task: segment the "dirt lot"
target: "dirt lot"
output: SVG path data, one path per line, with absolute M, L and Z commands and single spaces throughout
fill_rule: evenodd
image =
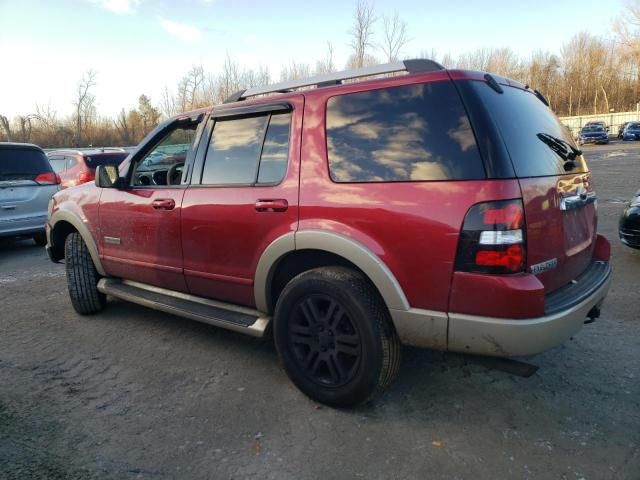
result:
M 340 411 L 318 406 L 296 390 L 279 367 L 271 344 L 115 300 L 101 315 L 84 319 L 73 312 L 67 296 L 63 266 L 50 264 L 43 250 L 26 241 L 0 244 L 0 479 L 134 478 L 269 479 L 345 478 L 388 479 L 640 479 L 640 318 L 639 309 L 640 252 L 621 246 L 615 230 L 624 201 L 640 186 L 640 147 L 623 143 L 604 147 L 586 147 L 599 194 L 600 230 L 612 241 L 616 276 L 601 318 L 561 347 L 529 359 L 541 369 L 528 379 L 486 368 L 457 355 L 406 348 L 403 368 L 391 391 L 374 403 L 356 410 Z

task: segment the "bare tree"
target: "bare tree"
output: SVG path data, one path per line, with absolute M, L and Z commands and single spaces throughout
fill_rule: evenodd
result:
M 400 59 L 400 52 L 402 49 L 410 40 L 407 35 L 407 22 L 400 19 L 399 15 L 396 11 L 392 17 L 387 16 L 383 16 L 383 26 L 384 30 L 383 35 L 384 36 L 382 44 L 380 48 L 387 62 L 393 62 Z
M 353 51 L 351 59 L 351 66 L 354 68 L 362 68 L 367 62 L 367 50 L 373 47 L 373 29 L 376 19 L 373 5 L 364 0 L 358 0 L 354 14 L 354 23 L 349 33 L 352 37 L 351 44 Z
M 77 87 L 74 103 L 75 111 L 75 143 L 79 146 L 82 144 L 83 134 L 95 107 L 95 97 L 92 92 L 92 88 L 96 86 L 96 72 L 91 69 L 84 73 Z
M 334 60 L 334 51 L 333 46 L 331 42 L 327 42 L 327 49 L 324 57 L 316 62 L 315 74 L 324 74 L 331 73 L 336 71 Z
M 5 133 L 6 139 L 9 143 L 10 142 L 12 141 L 13 137 L 11 126 L 9 121 L 7 117 L 2 115 L 0 115 L 0 125 L 4 131 Z
M 280 81 L 287 81 L 310 76 L 311 69 L 308 64 L 300 63 L 296 62 L 295 60 L 291 60 L 288 65 L 283 66 L 280 75 Z

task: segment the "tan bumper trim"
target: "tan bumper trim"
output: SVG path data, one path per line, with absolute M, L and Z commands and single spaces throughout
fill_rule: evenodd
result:
M 586 299 L 569 309 L 550 315 L 533 319 L 505 319 L 485 317 L 453 313 L 449 313 L 448 350 L 474 354 L 500 356 L 524 356 L 536 354 L 554 347 L 562 343 L 580 330 L 589 311 L 604 300 L 610 287 L 611 274 L 606 281 Z

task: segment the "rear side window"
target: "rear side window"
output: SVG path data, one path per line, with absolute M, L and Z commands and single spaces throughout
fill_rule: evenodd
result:
M 279 183 L 284 177 L 286 171 L 288 156 L 291 113 L 271 114 L 232 119 L 219 119 L 215 123 L 205 161 L 202 179 L 202 184 L 217 185 L 246 185 Z
M 550 136 L 575 148 L 575 143 L 569 130 L 563 126 L 551 110 L 538 99 L 533 93 L 513 87 L 503 87 L 504 93 L 500 94 L 495 91 L 484 82 L 472 81 L 472 86 L 496 123 L 510 156 L 517 177 L 528 177 L 551 176 L 572 173 L 580 173 L 589 171 L 581 155 L 572 160 L 573 168 L 565 169 L 565 160 L 547 144 L 539 139 L 543 135 Z
M 0 181 L 13 180 L 33 180 L 40 174 L 52 171 L 52 167 L 44 152 L 35 150 L 25 149 L 0 148 Z
M 59 173 L 63 172 L 65 169 L 66 164 L 66 160 L 64 156 L 50 156 L 49 161 L 54 171 L 54 172 Z
M 429 83 L 389 88 L 332 97 L 328 102 L 326 123 L 328 160 L 331 177 L 335 182 L 380 182 L 485 179 L 485 171 L 467 115 L 454 85 L 450 82 Z

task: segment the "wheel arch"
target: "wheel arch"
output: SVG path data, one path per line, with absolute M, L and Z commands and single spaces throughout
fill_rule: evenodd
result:
M 315 251 L 329 259 L 338 259 L 340 265 L 356 267 L 368 278 L 380 294 L 389 310 L 406 310 L 410 308 L 408 301 L 399 283 L 393 274 L 377 255 L 365 246 L 349 237 L 333 232 L 313 230 L 291 232 L 277 239 L 267 247 L 259 260 L 254 283 L 254 292 L 256 305 L 259 311 L 272 312 L 274 307 L 273 294 L 273 288 L 280 288 L 274 283 L 279 269 L 290 255 L 313 255 Z M 312 263 L 302 263 L 312 268 L 323 265 Z
M 49 244 L 55 249 L 61 248 L 64 249 L 64 242 L 68 234 L 74 231 L 80 234 L 88 249 L 97 271 L 102 276 L 107 276 L 101 262 L 97 245 L 93 237 L 85 223 L 76 215 L 71 212 L 59 210 L 52 215 L 50 220 L 51 230 L 49 234 Z

